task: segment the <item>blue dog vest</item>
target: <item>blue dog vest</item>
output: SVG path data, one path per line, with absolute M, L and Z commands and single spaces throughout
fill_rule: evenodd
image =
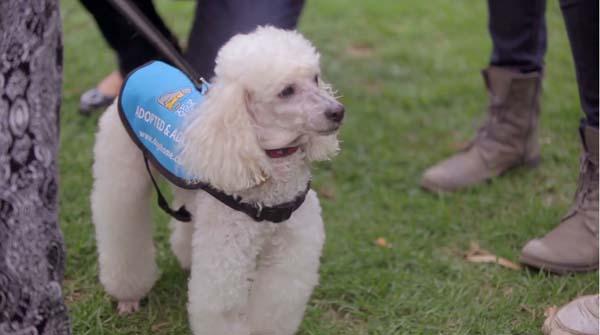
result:
M 276 223 L 282 222 L 290 218 L 293 212 L 301 206 L 310 188 L 310 181 L 304 191 L 291 201 L 271 206 L 243 202 L 241 198 L 226 194 L 201 181 L 198 176 L 190 176 L 181 165 L 179 157 L 184 124 L 187 114 L 198 109 L 208 89 L 208 84 L 203 83 L 199 91 L 185 74 L 178 69 L 159 61 L 153 61 L 133 71 L 126 80 L 121 91 L 118 108 L 122 123 L 132 139 L 143 153 L 147 170 L 157 191 L 159 207 L 179 221 L 191 221 L 191 214 L 182 206 L 176 211 L 170 208 L 168 203 L 160 191 L 148 165 L 148 159 L 170 181 L 180 187 L 188 189 L 200 188 L 231 208 L 244 213 L 257 221 L 265 220 Z
M 197 109 L 202 102 L 208 89 L 207 84 L 202 84 L 201 92 L 197 89 L 187 76 L 178 69 L 159 61 L 153 61 L 137 69 L 128 76 L 121 91 L 118 108 L 121 119 L 130 136 L 143 153 L 164 176 L 179 187 L 190 189 L 200 188 L 203 184 L 199 182 L 199 176 L 190 176 L 181 165 L 179 155 L 181 146 L 184 123 L 188 114 Z

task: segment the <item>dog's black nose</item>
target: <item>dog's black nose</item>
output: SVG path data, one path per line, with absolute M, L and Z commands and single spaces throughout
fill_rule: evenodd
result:
M 325 113 L 326 118 L 330 120 L 331 121 L 339 123 L 343 120 L 345 112 L 345 109 L 343 105 L 339 104 L 333 108 L 326 110 Z

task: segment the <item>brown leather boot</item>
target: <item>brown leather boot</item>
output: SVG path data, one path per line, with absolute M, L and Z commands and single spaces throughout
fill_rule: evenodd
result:
M 453 191 L 479 183 L 501 174 L 510 168 L 523 164 L 536 165 L 539 160 L 539 148 L 537 140 L 537 132 L 542 74 L 537 72 L 524 74 L 496 67 L 490 67 L 482 72 L 490 97 L 487 119 L 478 131 L 476 138 L 464 150 L 426 170 L 420 183 L 425 189 L 436 192 L 446 192 Z
M 541 239 L 535 239 L 527 243 L 523 249 L 520 258 L 521 263 L 555 273 L 582 272 L 598 269 L 598 260 L 599 245 L 598 241 L 599 225 L 598 153 L 598 129 L 587 126 L 582 130 L 582 140 L 584 151 L 581 160 L 579 182 L 573 205 L 567 215 L 562 219 L 560 224 Z

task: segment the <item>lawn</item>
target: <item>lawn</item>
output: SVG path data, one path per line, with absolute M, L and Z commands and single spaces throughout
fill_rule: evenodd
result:
M 417 334 L 539 334 L 545 308 L 560 305 L 581 294 L 598 292 L 598 273 L 569 276 L 556 276 L 525 269 L 516 271 L 493 264 L 470 264 L 464 256 L 471 242 L 515 262 L 524 243 L 550 230 L 567 210 L 576 187 L 579 149 L 577 126 L 581 113 L 567 38 L 557 1 L 550 1 L 547 16 L 550 40 L 541 121 L 542 164 L 536 170 L 518 169 L 490 183 L 463 192 L 439 197 L 420 190 L 418 182 L 423 169 L 448 155 L 473 135 L 488 100 L 478 70 L 485 67 L 491 46 L 486 29 L 485 1 L 449 0 L 425 1 L 411 0 L 348 1 L 344 0 L 309 0 L 299 28 L 321 50 L 324 75 L 339 91 L 347 111 L 347 120 L 339 136 L 343 141 L 341 154 L 332 162 L 316 165 L 313 187 L 320 193 L 327 234 L 321 269 L 321 282 L 310 301 L 299 335 Z M 78 97 L 115 67 L 115 60 L 92 20 L 76 0 L 63 0 L 64 38 L 64 100 L 61 117 L 60 184 L 60 218 L 68 254 L 65 290 L 75 334 L 189 334 L 186 307 L 186 273 L 180 270 L 168 246 L 167 216 L 157 211 L 155 228 L 161 277 L 136 315 L 118 316 L 114 304 L 99 284 L 94 232 L 90 217 L 92 149 L 98 114 L 86 118 L 77 114 Z M 194 1 L 156 1 L 170 26 L 184 39 L 190 23 Z M 383 237 L 388 245 L 383 248 L 374 242 Z

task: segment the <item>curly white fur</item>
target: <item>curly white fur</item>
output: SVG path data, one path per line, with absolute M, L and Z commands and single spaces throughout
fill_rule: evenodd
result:
M 311 44 L 298 33 L 263 26 L 251 34 L 234 36 L 221 50 L 217 58 L 216 75 L 205 101 L 191 118 L 185 131 L 182 162 L 189 171 L 227 193 L 239 195 L 246 201 L 260 203 L 267 206 L 289 201 L 303 191 L 310 178 L 309 161 L 328 159 L 339 151 L 336 133 L 341 121 L 327 116 L 332 110 L 344 112 L 319 76 L 319 55 Z M 174 186 L 175 208 L 184 203 L 193 216 L 193 224 L 172 220 L 171 247 L 182 267 L 191 269 L 188 311 L 192 329 L 195 335 L 293 335 L 299 326 L 307 302 L 318 281 L 319 258 L 324 241 L 324 232 L 320 206 L 315 191 L 309 192 L 303 205 L 286 221 L 280 224 L 256 222 L 243 213 L 233 210 L 204 192 L 184 190 Z M 94 151 L 94 187 L 91 199 L 100 262 L 100 280 L 108 293 L 119 301 L 119 310 L 126 313 L 137 310 L 139 300 L 147 295 L 159 275 L 155 262 L 149 202 L 151 194 L 151 184 L 143 163 L 142 155 L 128 136 L 113 104 L 101 118 Z M 298 145 L 300 150 L 287 157 L 269 158 L 264 151 Z

